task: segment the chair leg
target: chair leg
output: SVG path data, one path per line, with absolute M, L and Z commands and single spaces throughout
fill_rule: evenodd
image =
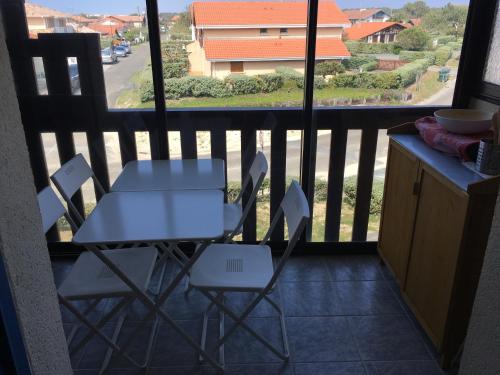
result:
M 224 344 L 230 335 L 240 326 L 247 331 L 271 351 L 282 360 L 286 361 L 290 358 L 287 351 L 284 355 L 268 341 L 257 333 L 244 322 L 244 320 L 262 299 L 264 295 L 260 293 L 255 300 L 251 302 L 240 316 L 237 315 L 223 304 L 221 304 L 219 300 L 208 292 L 201 289 L 199 290 L 225 313 L 231 317 L 235 322 L 225 334 L 224 336 L 219 339 L 216 345 L 217 348 Z
M 264 298 L 279 314 L 282 337 L 284 352 L 287 357 L 289 357 L 289 350 L 288 339 L 286 330 L 285 319 L 284 313 L 282 309 L 279 305 L 266 295 L 265 294 Z

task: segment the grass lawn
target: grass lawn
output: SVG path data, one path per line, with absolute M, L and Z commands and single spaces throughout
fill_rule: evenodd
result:
M 417 103 L 431 96 L 436 93 L 440 90 L 445 87 L 445 83 L 437 81 L 439 73 L 436 71 L 427 71 L 422 77 L 419 82 L 408 87 L 407 91 L 409 91 L 413 94 L 412 103 Z

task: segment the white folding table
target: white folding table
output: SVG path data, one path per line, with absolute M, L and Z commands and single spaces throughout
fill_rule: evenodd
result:
M 136 297 L 152 310 L 144 321 L 156 314 L 165 320 L 216 369 L 222 370 L 216 361 L 160 308 L 165 301 L 199 257 L 210 242 L 223 237 L 223 192 L 219 190 L 168 190 L 158 191 L 114 192 L 104 195 L 95 208 L 73 237 L 73 242 L 83 245 L 97 256 L 134 291 Z M 144 293 L 108 258 L 102 253 L 98 245 L 132 243 L 146 243 L 158 246 L 164 253 L 158 264 L 170 254 L 179 241 L 199 241 L 200 245 L 190 258 L 186 257 L 180 271 L 164 291 L 158 295 L 156 302 Z M 123 353 L 128 345 L 124 345 L 118 354 Z
M 181 160 L 142 160 L 132 161 L 126 164 L 123 170 L 109 191 L 144 191 L 167 190 L 221 190 L 225 189 L 225 176 L 224 161 L 221 159 L 185 159 Z

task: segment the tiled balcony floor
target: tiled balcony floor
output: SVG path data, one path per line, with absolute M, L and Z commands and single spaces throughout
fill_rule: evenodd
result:
M 289 363 L 285 364 L 241 328 L 227 341 L 225 353 L 227 374 L 340 375 L 426 375 L 443 374 L 436 361 L 437 354 L 401 298 L 393 280 L 376 256 L 365 255 L 322 257 L 295 257 L 290 259 L 271 298 L 281 301 L 287 317 L 286 322 L 291 354 Z M 154 345 L 149 374 L 214 374 L 213 369 L 197 363 L 196 354 L 166 323 L 162 323 Z M 182 283 L 164 306 L 169 315 L 197 339 L 201 336 L 201 314 L 207 303 L 206 298 L 194 290 L 185 298 Z M 76 375 L 97 374 L 104 357 L 105 345 L 96 337 L 71 358 Z M 276 313 L 264 300 L 247 321 L 249 325 L 280 347 L 280 326 Z M 131 331 L 145 313 L 140 304 L 135 303 L 129 313 L 120 337 L 123 342 L 129 339 Z M 139 361 L 144 357 L 148 328 L 133 338 L 132 356 Z M 145 373 L 132 368 L 124 359 L 116 358 L 111 363 L 109 374 L 136 374 Z M 71 262 L 58 260 L 53 263 L 56 283 L 60 283 L 71 266 Z M 240 294 L 227 295 L 227 301 L 234 307 L 242 307 L 246 298 Z M 63 311 L 63 322 L 66 333 L 70 331 L 76 321 L 69 312 Z M 209 326 L 208 346 L 217 336 L 218 320 L 212 319 Z M 104 301 L 93 318 L 110 308 L 112 301 Z M 165 281 L 171 278 L 175 267 L 170 263 Z M 226 326 L 233 322 L 227 317 Z M 113 328 L 111 323 L 106 330 Z

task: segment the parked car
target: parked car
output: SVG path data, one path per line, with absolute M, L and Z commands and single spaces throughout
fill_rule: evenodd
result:
M 114 49 L 115 54 L 119 57 L 126 57 L 127 55 L 127 51 L 124 47 L 120 46 L 115 46 Z
M 78 65 L 74 64 L 70 64 L 72 65 L 68 65 L 69 74 L 70 78 L 71 92 L 73 94 L 77 94 L 80 89 L 79 73 L 78 69 Z
M 121 47 L 125 48 L 127 54 L 130 54 L 132 51 L 131 47 L 129 42 L 124 41 L 120 43 L 119 47 Z
M 106 48 L 102 50 L 101 49 L 101 54 L 102 62 L 105 64 L 113 64 L 117 62 L 118 60 L 117 58 L 117 54 L 110 48 Z

